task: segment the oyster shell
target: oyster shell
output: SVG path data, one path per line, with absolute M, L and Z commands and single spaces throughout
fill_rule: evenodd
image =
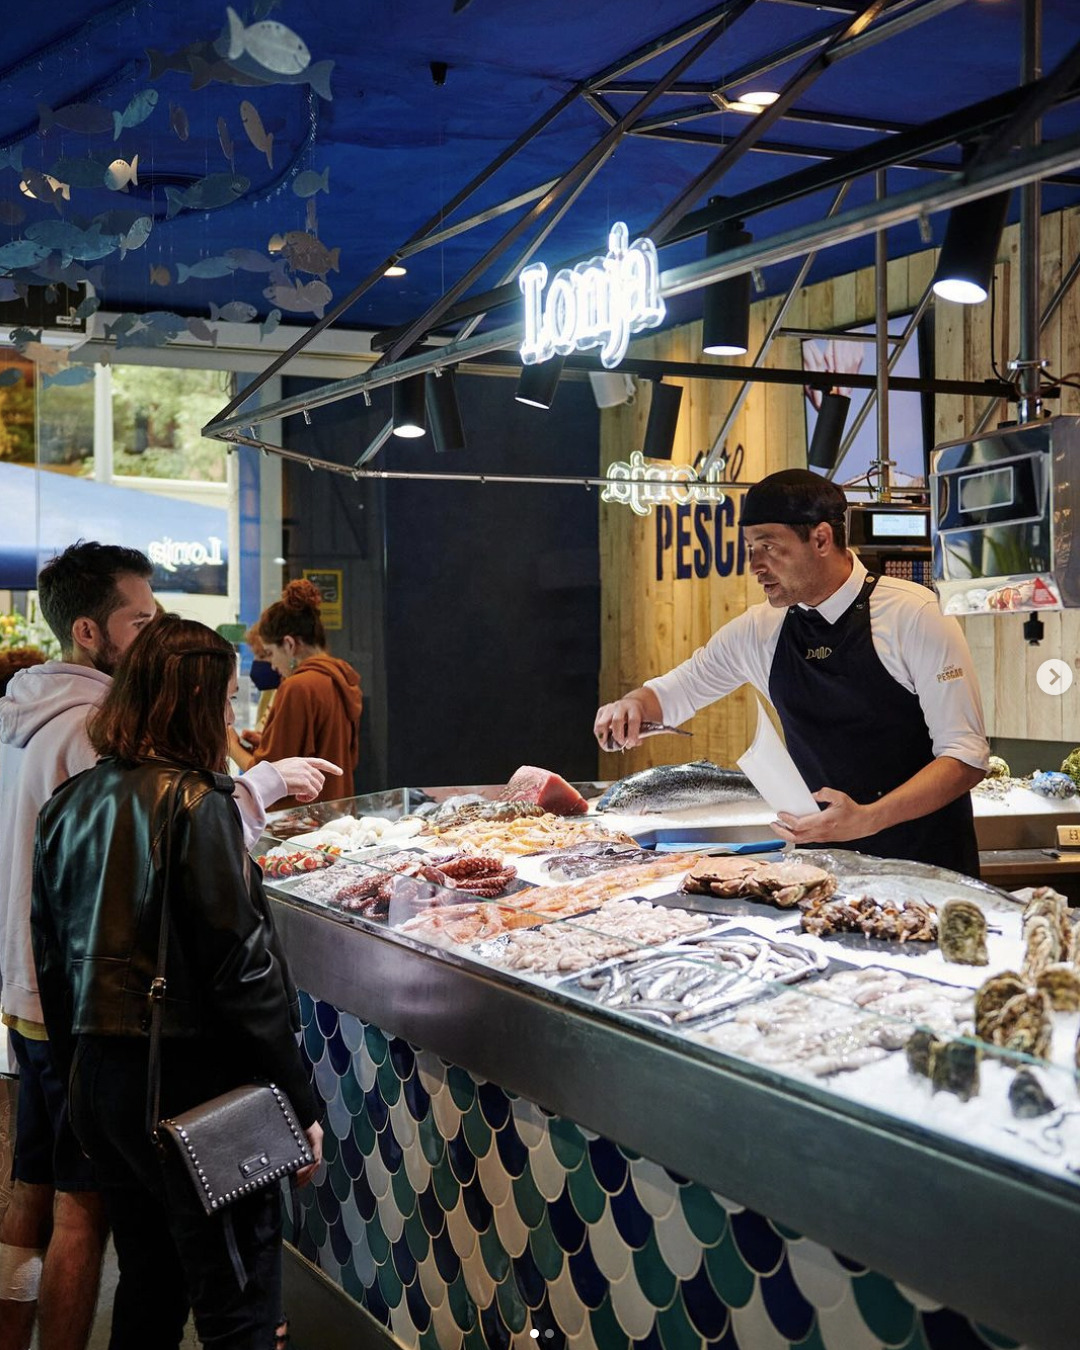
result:
M 1066 963 L 1056 963 L 1048 966 L 1037 976 L 1036 987 L 1048 997 L 1051 1007 L 1054 1011 L 1071 1012 L 1080 1011 L 1080 973 L 1073 965 Z
M 954 1040 L 940 1046 L 932 1056 L 931 1065 L 931 1080 L 935 1091 L 945 1089 L 965 1101 L 978 1094 L 980 1086 L 979 1065 L 981 1053 L 977 1045 L 970 1041 Z
M 1023 975 L 1030 981 L 1034 981 L 1048 966 L 1062 961 L 1062 945 L 1060 932 L 1053 918 L 1047 915 L 1035 914 L 1025 925 L 1025 935 L 1026 949 L 1023 967 Z
M 988 965 L 986 939 L 987 925 L 985 916 L 979 906 L 970 900 L 949 898 L 939 910 L 938 919 L 938 940 L 940 949 L 945 960 L 952 963 L 974 965 Z
M 1008 1096 L 1012 1114 L 1018 1118 L 1025 1119 L 1038 1117 L 1053 1111 L 1056 1105 L 1046 1092 L 1035 1073 L 1027 1068 L 1021 1068 L 1015 1075 L 1009 1089 Z
M 1004 971 L 987 979 L 976 993 L 974 1003 L 976 1036 L 982 1040 L 991 1041 L 991 1033 L 1004 1006 L 1011 998 L 1026 992 L 1026 985 L 1016 972 Z
M 1040 991 L 1026 991 L 1008 1000 L 1001 1009 L 989 1038 L 992 1043 L 1003 1048 L 1039 1058 L 1046 1058 L 1049 1051 L 1052 1031 L 1049 1015 L 1049 1002 L 1046 995 Z
M 925 1028 L 919 1028 L 911 1034 L 905 1045 L 905 1050 L 909 1071 L 927 1078 L 931 1076 L 932 1065 L 937 1054 L 945 1043 L 933 1032 Z

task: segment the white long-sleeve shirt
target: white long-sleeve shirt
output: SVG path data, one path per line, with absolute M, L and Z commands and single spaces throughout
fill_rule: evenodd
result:
M 985 771 L 988 766 L 989 747 L 986 739 L 980 695 L 967 643 L 956 619 L 941 614 L 935 595 L 926 588 L 898 578 L 882 575 L 871 593 L 869 605 L 872 644 L 886 671 L 908 691 L 916 693 L 931 737 L 935 757 L 948 756 Z M 768 699 L 770 672 L 787 610 L 761 602 L 723 626 L 687 660 L 664 675 L 644 682 L 660 699 L 663 721 L 676 726 L 688 720 L 693 714 L 747 682 Z M 853 555 L 853 572 L 844 584 L 816 609 L 828 623 L 835 623 L 854 602 L 868 573 L 864 565 Z M 822 708 L 822 721 L 827 722 L 829 710 Z

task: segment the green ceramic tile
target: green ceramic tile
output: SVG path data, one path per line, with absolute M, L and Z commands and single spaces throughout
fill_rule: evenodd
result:
M 354 1140 L 364 1157 L 370 1157 L 376 1146 L 376 1133 L 366 1110 L 352 1118 L 352 1132 Z
M 915 1320 L 915 1308 L 898 1290 L 892 1281 L 872 1271 L 853 1276 L 851 1282 L 856 1303 L 869 1329 L 887 1345 L 899 1345 L 909 1336 Z
M 572 1203 L 579 1216 L 587 1223 L 597 1223 L 604 1211 L 606 1200 L 606 1195 L 593 1174 L 589 1158 L 586 1156 L 578 1167 L 569 1173 L 567 1179 L 569 1192 Z
M 389 1105 L 395 1105 L 400 1096 L 402 1088 L 401 1081 L 395 1072 L 391 1062 L 388 1056 L 385 1061 L 377 1067 L 376 1080 L 380 1096 Z
M 904 1343 L 898 1350 L 928 1350 L 927 1342 L 924 1336 L 922 1327 L 921 1320 L 917 1318 L 910 1335 Z
M 594 1344 L 598 1347 L 615 1347 L 625 1343 L 626 1334 L 616 1318 L 608 1291 L 598 1308 L 589 1310 L 589 1320 Z
M 691 1324 L 681 1297 L 677 1295 L 673 1300 L 670 1306 L 657 1314 L 656 1325 L 664 1350 L 701 1350 L 702 1339 L 700 1334 Z
M 434 1167 L 442 1161 L 446 1151 L 446 1143 L 439 1131 L 433 1114 L 429 1112 L 419 1121 L 418 1132 L 421 1148 L 425 1159 Z
M 354 1117 L 364 1109 L 364 1094 L 350 1065 L 341 1079 L 341 1091 L 342 1099 L 349 1112 L 350 1116 Z
M 346 1169 L 344 1161 L 339 1154 L 329 1166 L 328 1171 L 331 1188 L 339 1203 L 344 1203 L 351 1194 L 353 1182 Z
M 677 1281 L 675 1276 L 665 1263 L 657 1243 L 654 1230 L 650 1230 L 648 1238 L 640 1250 L 633 1252 L 632 1259 L 639 1286 L 650 1303 L 658 1309 L 667 1308 L 676 1292 Z
M 390 1308 L 396 1308 L 403 1298 L 403 1287 L 395 1269 L 392 1260 L 387 1260 L 377 1268 L 377 1280 L 380 1292 Z
M 498 1236 L 494 1222 L 491 1222 L 485 1232 L 480 1234 L 479 1243 L 485 1267 L 492 1278 L 497 1284 L 505 1280 L 510 1268 L 510 1260 Z
M 477 1309 L 467 1290 L 463 1274 L 461 1272 L 448 1288 L 448 1295 L 451 1311 L 457 1326 L 464 1331 L 470 1330 L 477 1322 Z
M 556 1117 L 551 1120 L 549 1132 L 553 1150 L 558 1160 L 567 1171 L 571 1171 L 579 1166 L 587 1151 L 586 1141 L 574 1123 L 564 1118 Z
M 305 1229 L 317 1248 L 321 1248 L 326 1239 L 327 1231 L 327 1226 L 319 1207 L 315 1204 L 305 1212 L 303 1223 Z
M 375 1263 L 381 1265 L 388 1261 L 390 1254 L 390 1243 L 384 1232 L 376 1210 L 366 1227 L 366 1231 L 370 1250 Z
M 804 1235 L 774 1220 L 769 1220 L 770 1225 L 777 1233 L 788 1242 L 800 1240 Z
M 475 1098 L 472 1104 L 465 1112 L 463 1118 L 464 1136 L 474 1157 L 485 1158 L 492 1145 L 492 1130 L 482 1115 L 478 1098 Z
M 425 1331 L 420 1333 L 419 1342 L 419 1350 L 442 1350 L 434 1323 L 431 1323 Z
M 723 1236 L 727 1228 L 726 1212 L 710 1191 L 694 1182 L 680 1189 L 679 1197 L 688 1226 L 695 1237 L 706 1246 L 715 1245 Z
M 383 1033 L 377 1027 L 365 1023 L 364 1030 L 364 1036 L 369 1055 L 376 1065 L 380 1065 L 386 1060 L 388 1053 L 387 1041 Z
M 718 1244 L 705 1249 L 704 1258 L 710 1282 L 724 1304 L 732 1308 L 741 1308 L 748 1302 L 754 1290 L 756 1279 L 754 1272 L 743 1261 L 729 1230 Z
M 496 1287 L 496 1300 L 503 1319 L 509 1329 L 515 1334 L 523 1331 L 528 1321 L 528 1310 L 521 1297 L 515 1279 L 512 1274 Z
M 471 1329 L 465 1333 L 463 1340 L 464 1350 L 490 1350 L 483 1332 L 482 1324 L 478 1321 Z
M 322 1152 L 323 1160 L 328 1164 L 338 1156 L 340 1149 L 340 1142 L 332 1130 L 327 1129 L 324 1134 Z
M 363 1305 L 366 1294 L 366 1290 L 351 1261 L 341 1268 L 341 1286 L 349 1296 Z
M 546 1202 L 538 1190 L 532 1177 L 530 1168 L 527 1163 L 520 1176 L 513 1179 L 512 1186 L 515 1203 L 520 1217 L 527 1227 L 534 1229 L 546 1213 Z
M 447 1080 L 453 1101 L 462 1112 L 467 1111 L 474 1101 L 476 1096 L 476 1085 L 468 1073 L 459 1067 L 451 1065 L 447 1071 Z
M 455 1208 L 460 1190 L 460 1185 L 451 1168 L 448 1157 L 444 1156 L 433 1168 L 432 1175 L 435 1192 L 441 1208 L 448 1213 Z
M 792 1346 L 792 1350 L 829 1350 L 823 1339 L 815 1316 L 814 1322 L 807 1336 L 801 1341 Z
M 431 1240 L 423 1224 L 419 1211 L 417 1209 L 405 1219 L 404 1229 L 407 1246 L 414 1259 L 419 1262 L 425 1259 L 430 1248 Z
M 529 1236 L 529 1247 L 534 1260 L 540 1272 L 548 1282 L 554 1280 L 563 1268 L 564 1254 L 553 1233 L 546 1208 L 544 1214 Z
M 398 1211 L 406 1219 L 416 1211 L 417 1197 L 404 1166 L 391 1176 L 391 1186 Z

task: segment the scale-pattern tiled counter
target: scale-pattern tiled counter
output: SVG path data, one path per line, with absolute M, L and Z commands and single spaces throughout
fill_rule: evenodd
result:
M 324 1166 L 315 1184 L 302 1192 L 286 1234 L 298 1249 L 407 1344 L 430 1350 L 567 1345 L 587 1350 L 694 1350 L 705 1345 L 731 1350 L 983 1350 L 1017 1344 L 632 1152 L 407 1043 L 302 994 L 303 1047 L 325 1108 Z M 642 1111 L 677 1110 L 677 1104 L 643 1101 Z

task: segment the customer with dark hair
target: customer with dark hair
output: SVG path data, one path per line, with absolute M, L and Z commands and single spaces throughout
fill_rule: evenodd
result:
M 358 673 L 346 662 L 328 654 L 325 630 L 320 615 L 322 595 L 311 582 L 305 579 L 288 582 L 281 600 L 266 608 L 256 626 L 268 660 L 282 679 L 262 732 L 245 731 L 242 738 L 255 747 L 254 755 L 245 750 L 234 733 L 230 740 L 230 753 L 241 769 L 281 755 L 317 755 L 333 761 L 351 774 L 359 759 L 359 723 L 362 707 L 362 695 Z M 317 800 L 331 800 L 343 794 L 341 783 L 327 782 Z M 289 797 L 276 802 L 277 807 L 295 806 L 296 798 Z
M 934 593 L 907 580 L 871 574 L 845 546 L 846 497 L 836 484 L 808 470 L 789 469 L 770 475 L 745 492 L 740 520 L 750 568 L 765 592 L 765 602 L 732 619 L 683 664 L 598 710 L 593 728 L 601 745 L 635 746 L 644 720 L 677 724 L 747 682 L 771 700 L 779 715 L 790 754 L 822 810 L 799 818 L 782 812 L 773 826 L 781 837 L 796 844 L 837 843 L 878 856 L 923 861 L 978 876 L 978 853 L 969 792 L 984 776 L 989 760 L 979 693 L 964 635 L 955 619 L 942 615 Z
M 48 659 L 43 651 L 36 647 L 29 646 L 6 649 L 0 653 L 0 697 L 6 694 L 8 686 L 18 671 L 42 664 Z
M 315 1101 L 297 1043 L 298 1003 L 258 874 L 247 858 L 231 780 L 224 772 L 236 682 L 234 649 L 205 625 L 166 614 L 136 638 L 88 732 L 102 762 L 61 786 L 39 816 L 33 880 L 33 939 L 44 1015 L 55 1057 L 70 1076 L 72 1124 L 96 1168 L 114 1235 L 120 1274 L 114 1305 L 111 1350 L 161 1350 L 179 1344 L 190 1304 L 202 1344 L 221 1350 L 265 1350 L 273 1344 L 281 1303 L 281 1195 L 274 1186 L 233 1202 L 229 1217 L 246 1280 L 237 1280 L 222 1214 L 206 1215 L 178 1164 L 163 1160 L 147 1131 L 149 1001 L 163 912 L 169 933 L 162 1015 L 161 1114 L 169 1117 L 256 1078 L 274 1082 L 289 1096 L 316 1160 L 298 1179 L 308 1180 L 322 1153 Z M 166 897 L 164 857 L 171 858 Z
M 149 583 L 153 566 L 138 550 L 81 540 L 50 561 L 38 578 L 40 607 L 61 646 L 61 659 L 18 672 L 0 702 L 0 822 L 0 1008 L 20 1068 L 12 1199 L 0 1221 L 0 1350 L 27 1350 L 36 1319 L 41 1350 L 82 1350 L 89 1335 L 97 1296 L 104 1223 L 93 1175 L 69 1131 L 64 1081 L 51 1061 L 31 949 L 30 906 L 34 830 L 39 810 L 61 783 L 95 764 L 98 754 L 87 737 L 86 718 L 106 697 L 115 665 L 140 632 L 155 619 L 157 608 Z M 265 821 L 265 805 L 286 791 L 313 797 L 335 765 L 293 758 L 264 766 L 240 780 L 236 799 L 252 844 Z

